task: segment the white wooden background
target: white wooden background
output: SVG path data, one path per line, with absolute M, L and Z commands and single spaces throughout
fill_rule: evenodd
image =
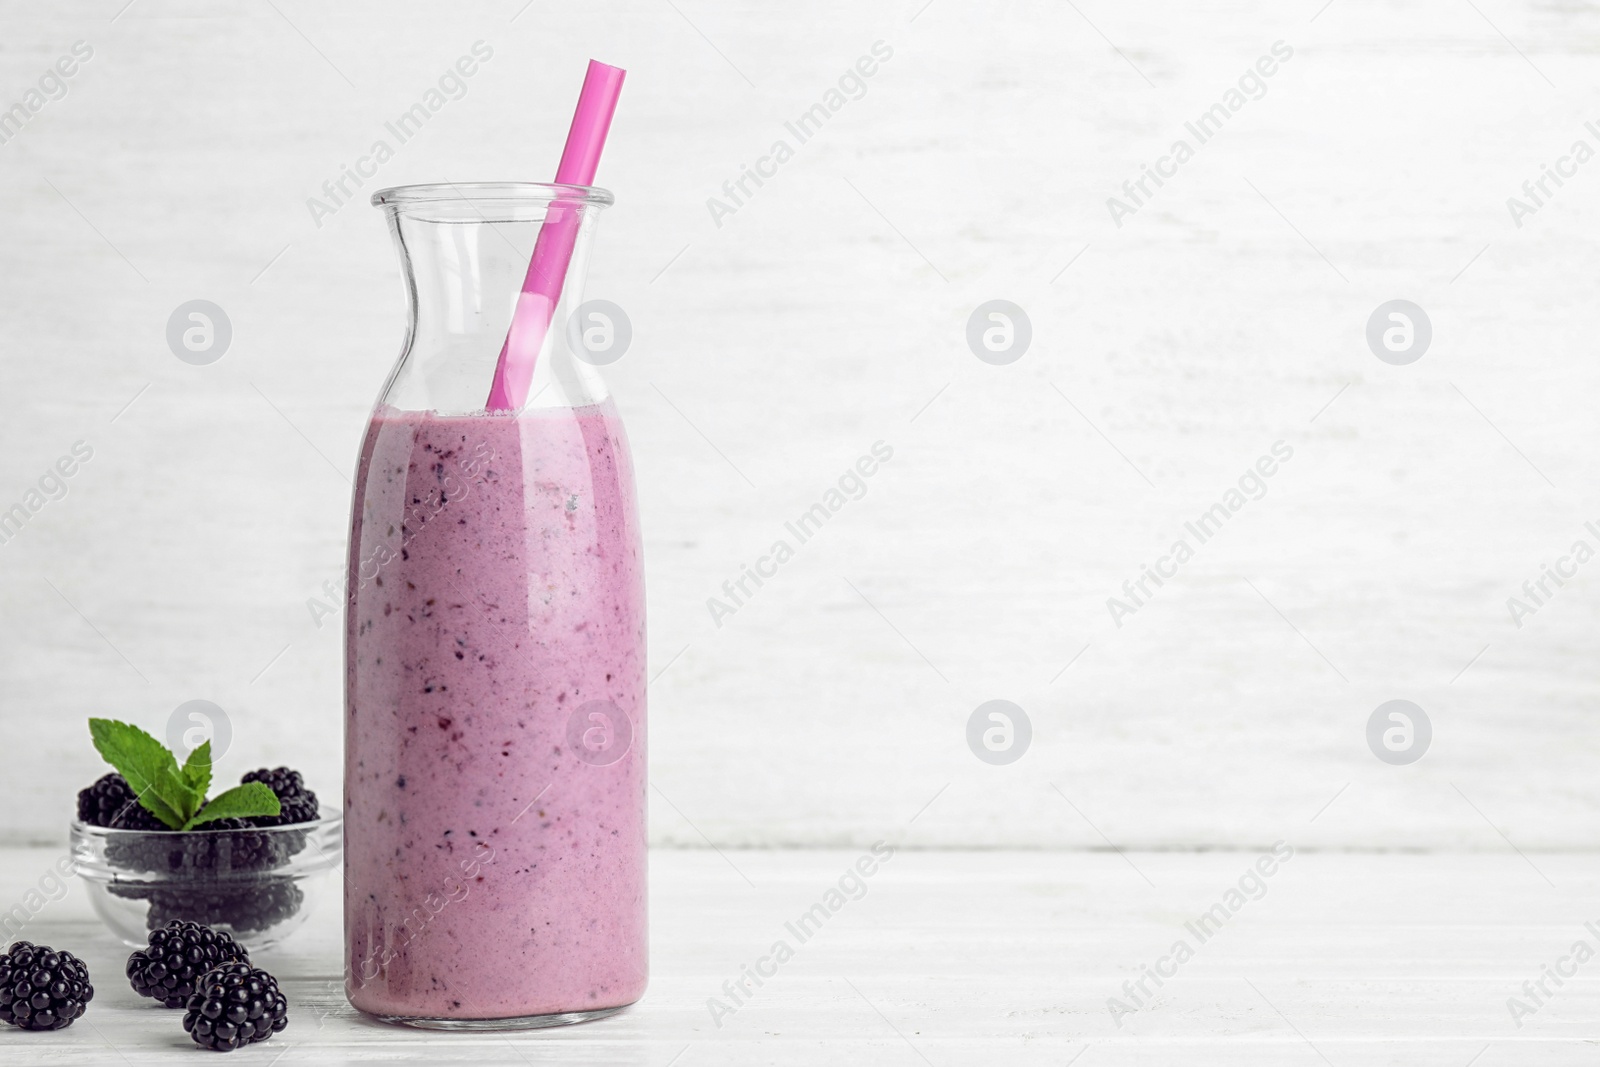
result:
M 321 5 L 295 0 L 101 0 L 0 8 L 0 104 L 10 105 L 79 39 L 95 56 L 0 152 L 1 508 L 79 439 L 95 456 L 0 554 L 0 724 L 5 740 L 0 842 L 59 844 L 73 792 L 99 773 L 83 720 L 111 714 L 161 730 L 177 704 L 207 698 L 227 711 L 235 737 L 224 770 L 292 762 L 329 798 L 338 796 L 341 657 L 337 620 L 316 628 L 305 603 L 340 572 L 355 446 L 403 325 L 396 261 L 378 213 L 358 201 L 316 228 L 304 204 L 479 39 L 494 57 L 369 184 L 549 177 L 589 55 L 631 72 L 601 176 L 619 202 L 602 223 L 589 290 L 629 310 L 635 346 L 609 374 L 633 439 L 642 489 L 650 593 L 652 837 L 659 845 L 848 845 L 890 835 L 907 846 L 1256 846 L 1293 832 L 1300 848 L 1570 849 L 1592 845 L 1596 596 L 1587 570 L 1518 630 L 1504 602 L 1596 520 L 1595 204 L 1600 163 L 1590 163 L 1519 229 L 1504 202 L 1600 117 L 1594 84 L 1600 12 L 1574 5 L 1297 0 L 1293 3 L 720 3 L 709 1 Z M 1116 629 L 1104 603 L 1279 438 L 1296 457 L 1150 606 Z M 895 458 L 751 603 L 715 628 L 704 604 L 880 438 Z M 1117 229 L 1104 203 L 1280 39 L 1295 56 L 1144 209 Z M 704 204 L 881 39 L 894 58 L 720 229 Z M 1420 363 L 1389 367 L 1366 350 L 1363 324 L 1377 304 L 1403 296 L 1428 310 L 1436 337 Z M 1435 740 L 1420 764 L 1390 768 L 1365 748 L 1367 715 L 1396 696 L 1428 709 Z M 213 366 L 186 366 L 166 349 L 167 315 L 195 297 L 221 304 L 234 324 L 232 348 Z M 997 296 L 1027 309 L 1035 340 L 1020 362 L 990 367 L 965 347 L 967 315 Z M 997 697 L 1028 710 L 1033 747 L 1011 767 L 980 764 L 963 739 L 968 714 Z

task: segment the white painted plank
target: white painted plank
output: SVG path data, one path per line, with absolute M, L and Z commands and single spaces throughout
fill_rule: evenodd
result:
M 322 907 L 298 936 L 259 960 L 282 980 L 291 1004 L 291 1028 L 251 1056 L 284 1064 L 509 1062 L 650 1065 L 812 1064 L 822 1060 L 946 1065 L 1006 1062 L 1064 1064 L 1083 1051 L 1083 1065 L 1163 1061 L 1208 1064 L 1322 1063 L 1467 1065 L 1588 1062 L 1600 1033 L 1600 972 L 1583 967 L 1518 1029 L 1505 1003 L 1580 938 L 1600 947 L 1583 923 L 1594 918 L 1600 871 L 1593 856 L 1536 855 L 1552 886 L 1512 855 L 1298 854 L 1266 881 L 1266 893 L 1244 905 L 1212 939 L 1200 945 L 1183 925 L 1220 900 L 1257 858 L 1249 853 L 1131 855 L 1152 886 L 1114 854 L 900 852 L 803 945 L 783 928 L 835 884 L 854 852 L 730 852 L 754 889 L 710 851 L 657 850 L 652 856 L 653 985 L 640 1005 L 607 1021 L 536 1034 L 458 1035 L 424 1033 L 372 1023 L 351 1010 L 342 998 L 338 908 Z M 145 1006 L 120 978 L 125 955 L 95 923 L 80 885 L 24 929 L 24 937 L 82 953 L 97 983 L 97 997 L 81 1024 L 49 1036 L 0 1031 L 0 1063 L 56 1066 L 85 1061 L 163 1064 L 185 1044 L 176 1014 Z M 1179 937 L 1195 942 L 1195 954 L 1148 1004 L 1115 1026 L 1106 1002 Z M 706 1003 L 781 936 L 791 941 L 796 955 L 717 1027 Z M 0 852 L 0 900 L 14 900 L 52 857 L 46 850 Z

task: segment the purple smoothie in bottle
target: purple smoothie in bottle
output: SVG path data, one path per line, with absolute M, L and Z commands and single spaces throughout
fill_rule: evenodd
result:
M 643 575 L 632 468 L 622 427 L 609 398 L 591 406 L 532 408 L 521 413 L 454 415 L 379 407 L 364 439 L 353 510 L 348 580 L 345 798 L 347 993 L 355 1007 L 380 1017 L 439 1025 L 599 1012 L 637 1001 L 646 985 L 645 625 Z

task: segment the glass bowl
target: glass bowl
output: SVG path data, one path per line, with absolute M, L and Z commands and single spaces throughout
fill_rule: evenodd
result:
M 117 937 L 130 947 L 145 947 L 148 933 L 174 919 L 195 921 L 228 933 L 252 951 L 278 943 L 306 921 L 318 886 L 342 857 L 341 814 L 324 806 L 317 821 L 266 828 L 178 831 L 143 831 L 108 829 L 73 821 L 71 828 L 71 848 L 77 874 L 85 881 L 94 910 Z

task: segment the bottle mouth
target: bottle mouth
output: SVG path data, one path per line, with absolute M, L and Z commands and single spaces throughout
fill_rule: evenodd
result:
M 549 206 L 555 203 L 577 207 L 604 208 L 614 204 L 613 193 L 600 187 L 553 183 L 517 182 L 459 182 L 409 185 L 385 188 L 372 194 L 370 201 L 373 206 L 411 217 L 471 222 L 534 220 L 543 219 Z

